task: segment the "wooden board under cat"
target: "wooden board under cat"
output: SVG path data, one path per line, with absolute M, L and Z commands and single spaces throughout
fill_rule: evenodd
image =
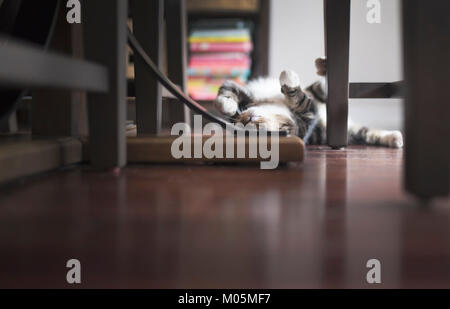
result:
M 177 163 L 212 162 L 234 162 L 238 163 L 261 162 L 267 161 L 269 158 L 265 157 L 261 157 L 261 153 L 258 151 L 256 156 L 249 155 L 249 141 L 248 137 L 243 138 L 235 137 L 232 142 L 232 146 L 234 149 L 234 156 L 230 157 L 226 155 L 226 143 L 225 138 L 222 142 L 223 156 L 219 157 L 210 157 L 202 151 L 198 157 L 194 153 L 194 146 L 192 146 L 192 155 L 178 158 L 174 157 L 173 150 L 173 143 L 179 136 L 144 136 L 142 137 L 128 137 L 127 144 L 127 161 L 130 163 Z M 302 140 L 296 136 L 289 136 L 287 137 L 279 137 L 278 146 L 278 161 L 283 163 L 292 162 L 303 162 L 305 155 L 305 146 Z M 88 141 L 83 141 L 83 159 L 88 162 L 89 156 Z M 246 149 L 243 157 L 237 155 L 240 146 Z M 202 146 L 211 136 L 202 136 Z M 270 146 L 270 137 L 267 143 Z M 257 147 L 259 150 L 260 146 L 258 143 Z
M 0 183 L 4 183 L 15 179 L 53 170 L 69 165 L 84 163 L 89 161 L 88 139 L 71 137 L 61 138 L 41 138 L 24 135 L 1 135 L 0 140 Z M 185 163 L 185 164 L 206 162 L 229 163 L 255 163 L 268 162 L 274 156 L 262 158 L 259 155 L 253 158 L 249 157 L 248 150 L 248 138 L 234 138 L 233 145 L 236 152 L 239 144 L 244 145 L 246 150 L 244 157 L 240 158 L 216 158 L 207 158 L 203 152 L 200 158 L 174 158 L 172 154 L 172 144 L 179 137 L 175 136 L 148 136 L 146 137 L 128 137 L 127 146 L 128 163 Z M 305 146 L 302 140 L 294 135 L 289 137 L 279 137 L 279 142 L 277 163 L 302 162 L 305 156 Z M 206 141 L 209 137 L 203 135 L 202 140 Z M 227 145 L 223 145 L 225 150 Z

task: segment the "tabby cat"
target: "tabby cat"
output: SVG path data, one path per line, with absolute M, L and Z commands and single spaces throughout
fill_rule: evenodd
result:
M 326 60 L 320 58 L 315 61 L 317 73 L 320 77 L 318 81 L 303 90 L 300 85 L 299 77 L 295 72 L 287 70 L 281 73 L 279 80 L 272 78 L 261 78 L 251 81 L 245 85 L 240 85 L 232 81 L 226 81 L 220 88 L 214 104 L 220 112 L 231 119 L 235 123 L 240 123 L 244 125 L 251 123 L 271 131 L 286 131 L 290 134 L 294 134 L 303 139 L 306 144 L 326 144 L 326 104 L 327 98 L 326 71 Z M 348 140 L 349 144 L 377 145 L 395 148 L 403 148 L 403 137 L 400 131 L 377 130 L 355 124 L 349 118 L 348 125 Z

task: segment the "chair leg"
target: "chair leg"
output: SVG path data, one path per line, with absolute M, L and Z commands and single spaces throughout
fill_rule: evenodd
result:
M 325 40 L 325 51 L 327 59 L 328 102 L 327 103 L 327 141 L 329 146 L 333 148 L 338 148 L 347 146 L 348 97 L 349 85 L 349 49 L 350 27 L 350 0 L 324 0 Z
M 15 111 L 11 113 L 11 115 L 7 118 L 6 118 L 0 121 L 0 133 L 16 133 L 18 130 L 18 126 L 17 115 L 16 111 Z
M 136 113 L 137 131 L 138 135 L 153 134 L 159 134 L 161 130 L 162 118 L 162 89 L 160 84 L 146 66 L 145 62 L 139 57 L 135 57 L 135 82 L 136 104 Z M 164 0 L 131 0 L 131 8 L 133 19 L 133 30 L 136 37 L 142 45 L 145 50 L 160 68 L 162 67 L 163 26 Z
M 166 10 L 166 21 L 168 38 L 167 41 L 167 58 L 171 60 L 167 62 L 168 70 L 168 77 L 184 91 L 186 92 L 187 88 L 186 71 L 185 72 L 187 57 L 186 45 L 187 20 L 185 2 L 184 0 L 165 0 Z M 171 104 L 168 108 L 170 120 L 170 124 L 181 122 L 190 123 L 190 110 L 182 104 Z
M 42 136 L 72 136 L 87 135 L 86 92 L 82 91 L 54 89 L 35 89 L 32 93 L 32 131 L 33 135 Z M 66 19 L 66 7 L 61 5 L 58 14 L 58 18 L 50 45 L 51 50 L 58 51 L 70 55 L 77 58 L 81 58 L 83 50 L 82 37 L 82 24 L 69 24 Z
M 89 144 L 91 165 L 97 168 L 107 168 L 122 167 L 126 165 L 126 139 L 125 135 L 126 127 L 126 54 L 127 1 L 119 0 L 91 0 L 83 2 L 83 17 L 86 58 L 103 65 L 108 68 L 109 76 L 109 92 L 105 94 L 88 94 L 88 101 L 89 127 L 90 140 Z
M 450 93 L 446 90 L 448 86 L 448 72 L 445 68 L 450 67 L 450 44 L 448 40 L 448 29 L 450 29 L 450 23 L 448 16 L 450 5 L 448 1 L 431 0 L 427 1 L 415 0 L 403 1 L 404 74 L 406 87 L 404 115 L 405 119 L 405 169 L 404 182 L 407 191 L 421 198 L 425 199 L 449 195 L 450 181 L 450 145 L 448 141 L 450 134 Z

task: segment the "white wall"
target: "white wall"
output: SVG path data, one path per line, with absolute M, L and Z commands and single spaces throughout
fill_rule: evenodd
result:
M 271 0 L 270 52 L 270 75 L 278 76 L 283 69 L 294 69 L 299 75 L 304 86 L 318 79 L 315 74 L 314 61 L 317 57 L 324 55 L 324 39 L 323 0 Z M 381 6 L 381 24 L 369 24 L 366 20 L 367 9 L 365 0 L 352 0 L 351 18 L 350 61 L 350 81 L 359 82 L 385 82 L 401 80 L 402 76 L 401 62 L 400 7 L 400 0 L 380 0 Z M 388 100 L 377 99 L 373 100 L 350 100 L 350 116 L 357 121 L 375 127 L 390 129 L 402 129 L 402 100 Z

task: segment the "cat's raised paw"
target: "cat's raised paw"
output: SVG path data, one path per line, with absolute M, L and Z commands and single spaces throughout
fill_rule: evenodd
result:
M 280 84 L 282 88 L 295 88 L 300 87 L 300 80 L 297 74 L 293 71 L 289 70 L 284 70 L 280 75 Z
M 216 99 L 214 103 L 216 108 L 222 113 L 226 115 L 231 116 L 235 115 L 238 109 L 238 104 L 235 99 L 230 96 L 227 96 L 219 95 Z
M 315 65 L 317 70 L 317 74 L 320 76 L 325 76 L 327 72 L 327 62 L 325 58 L 317 58 L 315 61 Z

